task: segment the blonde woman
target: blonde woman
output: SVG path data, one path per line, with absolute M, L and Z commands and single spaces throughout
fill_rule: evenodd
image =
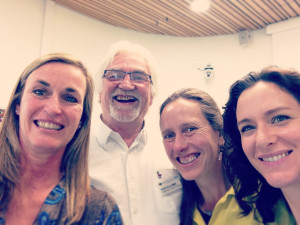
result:
M 20 224 L 123 224 L 120 215 L 117 205 L 107 193 L 90 188 L 87 167 L 88 146 L 93 90 L 92 80 L 86 69 L 80 61 L 70 55 L 57 53 L 41 57 L 30 64 L 23 72 L 18 80 L 7 107 L 0 132 L 0 220 L 4 225 Z

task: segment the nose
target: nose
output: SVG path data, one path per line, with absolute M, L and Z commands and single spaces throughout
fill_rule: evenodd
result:
M 62 113 L 62 109 L 61 102 L 59 96 L 55 95 L 51 95 L 45 103 L 45 107 L 44 108 L 47 113 L 51 116 L 55 116 L 60 114 Z
M 131 79 L 129 74 L 126 74 L 123 80 L 120 81 L 119 88 L 123 89 L 124 90 L 133 90 L 135 87 Z
M 271 127 L 267 125 L 257 126 L 256 142 L 256 146 L 259 148 L 266 149 L 271 146 L 277 141 L 277 137 L 272 128 L 273 127 Z
M 178 154 L 182 153 L 183 152 L 188 148 L 188 144 L 185 139 L 183 135 L 176 135 L 173 147 L 174 151 Z

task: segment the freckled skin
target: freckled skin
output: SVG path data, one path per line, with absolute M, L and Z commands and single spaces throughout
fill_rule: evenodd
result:
M 198 180 L 198 182 L 205 182 L 206 178 L 209 179 L 217 174 L 221 174 L 222 163 L 218 160 L 219 146 L 223 144 L 224 139 L 220 136 L 218 131 L 213 130 L 209 123 L 202 113 L 200 104 L 196 101 L 179 98 L 173 102 L 169 103 L 164 109 L 161 115 L 161 129 L 166 152 L 170 160 L 179 171 L 185 180 Z M 200 155 L 196 160 L 189 164 L 183 164 L 177 161 L 178 156 L 186 159 L 193 155 Z M 175 138 L 171 141 L 166 138 L 164 138 L 171 134 Z

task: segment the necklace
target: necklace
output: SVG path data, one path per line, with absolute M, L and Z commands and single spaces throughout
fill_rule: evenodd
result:
M 212 210 L 202 210 L 200 207 L 200 211 L 208 216 L 211 216 L 213 212 Z
M 200 207 L 201 206 L 197 206 L 198 210 L 203 214 L 207 215 L 207 216 L 211 217 L 211 216 L 213 212 L 213 210 L 205 210 Z

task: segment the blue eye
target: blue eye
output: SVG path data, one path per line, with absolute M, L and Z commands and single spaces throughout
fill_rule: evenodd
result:
M 39 89 L 35 89 L 37 90 L 33 90 L 33 93 L 38 96 L 44 96 L 46 92 L 45 90 Z
M 240 130 L 240 133 L 244 133 L 249 131 L 255 129 L 255 127 L 250 125 L 245 125 L 247 126 L 243 126 Z
M 197 127 L 187 127 L 186 129 L 185 127 L 183 131 L 184 135 L 189 136 L 193 135 L 198 129 Z
M 290 119 L 290 117 L 285 115 L 278 115 L 274 117 L 273 117 L 271 121 L 272 125 L 274 123 L 276 123 Z
M 68 102 L 73 103 L 77 103 L 78 102 L 77 98 L 73 97 L 75 96 L 70 95 L 66 95 L 66 97 L 65 95 L 63 99 Z
M 124 78 L 125 73 L 123 71 L 115 70 L 108 70 L 105 72 L 105 76 L 106 76 L 108 80 L 119 80 Z
M 118 79 L 122 77 L 120 74 L 114 73 L 112 74 L 110 74 L 108 78 L 111 79 Z
M 149 81 L 149 79 L 148 75 L 145 74 L 141 72 L 135 72 L 131 73 L 131 79 L 132 79 L 136 81 L 147 81 L 145 82 Z
M 167 141 L 171 141 L 174 140 L 175 136 L 175 134 L 170 132 L 171 133 L 168 133 L 164 135 L 163 134 L 163 139 Z

